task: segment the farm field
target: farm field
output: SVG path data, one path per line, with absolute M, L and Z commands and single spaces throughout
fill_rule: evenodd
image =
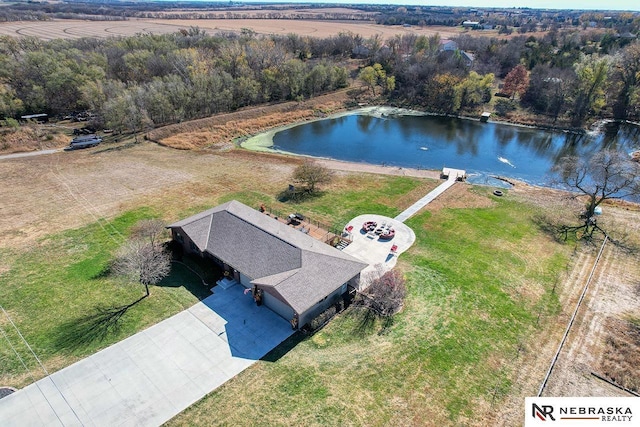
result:
M 443 38 L 451 37 L 462 33 L 461 29 L 449 27 L 416 27 L 386 26 L 362 22 L 353 22 L 271 19 L 213 19 L 191 20 L 167 19 L 131 19 L 124 21 L 102 21 L 58 20 L 39 22 L 24 21 L 0 23 L 0 35 L 19 36 L 32 36 L 43 40 L 62 39 L 74 39 L 86 37 L 104 38 L 118 36 L 131 36 L 140 33 L 166 34 L 196 26 L 210 34 L 221 32 L 238 32 L 245 27 L 259 34 L 272 34 L 283 35 L 294 33 L 305 36 L 322 37 L 336 36 L 341 32 L 350 32 L 367 37 L 378 35 L 385 39 L 398 35 L 412 33 L 428 36 L 438 34 Z

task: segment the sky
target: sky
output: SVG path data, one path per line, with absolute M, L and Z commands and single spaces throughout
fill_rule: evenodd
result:
M 520 7 L 556 9 L 604 10 L 625 10 L 640 11 L 640 0 L 525 0 L 426 0 L 330 0 L 320 1 L 316 2 L 329 3 L 364 4 L 387 4 L 410 5 L 437 6 L 458 6 L 507 8 Z M 313 3 L 313 1 L 305 0 L 284 0 L 293 3 Z M 244 0 L 253 3 L 261 3 L 267 1 L 253 0 Z

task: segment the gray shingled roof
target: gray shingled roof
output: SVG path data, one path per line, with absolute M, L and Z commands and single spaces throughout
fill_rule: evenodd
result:
M 272 287 L 298 313 L 303 313 L 360 272 L 368 265 L 344 253 L 245 205 L 236 201 L 231 201 L 185 219 L 170 225 L 169 228 L 180 228 L 191 238 L 201 251 L 210 253 L 249 277 L 255 285 Z

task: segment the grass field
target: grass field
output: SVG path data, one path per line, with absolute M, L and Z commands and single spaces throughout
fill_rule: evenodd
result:
M 121 213 L 112 219 L 101 219 L 84 226 L 41 236 L 35 243 L 22 247 L 3 247 L 0 268 L 0 302 L 50 372 L 54 371 L 184 309 L 208 294 L 201 288 L 199 278 L 180 265 L 174 266 L 172 275 L 159 286 L 152 289 L 151 296 L 129 310 L 125 316 L 119 330 L 103 339 L 85 340 L 83 319 L 89 314 L 95 313 L 97 308 L 122 306 L 134 301 L 143 294 L 143 288 L 134 284 L 125 284 L 105 273 L 116 249 L 125 241 L 129 228 L 140 219 L 159 216 L 184 217 L 214 204 L 235 198 L 255 207 L 265 202 L 278 209 L 303 210 L 317 220 L 340 222 L 364 212 L 391 209 L 380 202 L 381 195 L 386 195 L 389 203 L 394 203 L 408 191 L 426 192 L 436 183 L 403 177 L 383 177 L 367 178 L 362 175 L 351 175 L 337 180 L 331 191 L 303 205 L 288 205 L 275 201 L 271 185 L 266 183 L 252 191 L 240 191 L 216 194 L 211 183 L 207 188 L 215 192 L 207 196 L 210 203 L 166 209 L 170 195 Z M 0 326 L 16 349 L 18 356 L 5 339 L 0 340 L 0 384 L 22 387 L 44 374 L 7 319 L 0 315 Z M 352 188 L 344 192 L 340 188 Z M 239 182 L 238 187 L 246 186 Z
M 556 192 L 518 186 L 500 199 L 491 195 L 490 189 L 459 184 L 407 223 L 416 231 L 416 244 L 398 260 L 408 280 L 409 293 L 405 308 L 388 328 L 363 326 L 360 317 L 347 310 L 313 336 L 296 335 L 264 359 L 174 419 L 172 425 L 509 425 L 521 423 L 522 397 L 534 394 L 566 321 L 566 306 L 575 285 L 558 278 L 569 269 L 574 246 L 557 243 L 536 226 L 538 214 L 552 210 L 558 214 L 569 204 Z M 103 340 L 81 341 L 77 322 L 100 305 L 122 305 L 132 302 L 144 292 L 141 286 L 126 285 L 104 273 L 114 251 L 124 240 L 131 225 L 141 218 L 158 217 L 170 222 L 234 198 L 255 207 L 262 203 L 284 212 L 299 212 L 338 227 L 357 215 L 370 212 L 394 216 L 435 186 L 435 180 L 357 173 L 338 173 L 335 181 L 316 196 L 296 204 L 277 201 L 299 159 L 234 151 L 224 153 L 176 151 L 145 143 L 122 149 L 104 148 L 4 162 L 0 178 L 6 185 L 0 192 L 6 207 L 0 226 L 0 301 L 50 373 L 192 305 L 204 295 L 198 278 L 183 267 L 175 267 L 171 277 L 125 315 L 121 328 Z M 0 315 L 0 326 L 7 337 L 0 337 L 0 384 L 21 387 L 44 375 L 7 320 Z M 506 401 L 514 401 L 512 423 L 504 422 L 500 411 Z M 622 210 L 626 220 L 637 218 L 637 213 Z M 522 371 L 532 370 L 523 382 Z
M 225 385 L 173 420 L 171 425 L 395 425 L 486 425 L 491 408 L 512 392 L 512 381 L 520 352 L 534 350 L 528 337 L 536 328 L 537 319 L 553 317 L 561 308 L 551 289 L 567 263 L 570 251 L 566 246 L 551 242 L 532 222 L 534 206 L 513 202 L 507 199 L 498 200 L 491 208 L 447 209 L 424 213 L 410 220 L 409 225 L 416 231 L 417 242 L 400 262 L 408 278 L 409 292 L 406 307 L 391 327 L 363 330 L 358 315 L 346 311 L 321 331 L 309 337 L 298 336 L 296 346 L 284 354 L 276 353 Z M 487 189 L 473 189 L 474 196 L 490 197 Z M 384 213 L 393 215 L 394 207 L 387 206 Z

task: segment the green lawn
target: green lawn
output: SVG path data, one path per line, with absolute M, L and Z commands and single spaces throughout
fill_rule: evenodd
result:
M 338 179 L 328 190 L 322 190 L 307 197 L 304 201 L 292 202 L 279 202 L 273 196 L 253 191 L 246 191 L 227 194 L 220 201 L 225 202 L 234 199 L 253 207 L 258 208 L 261 203 L 286 214 L 297 212 L 310 216 L 312 220 L 320 221 L 330 226 L 340 229 L 351 219 L 361 214 L 372 213 L 394 217 L 419 198 L 423 196 L 438 185 L 438 181 L 429 179 L 421 180 L 408 177 L 356 174 Z M 407 199 L 407 193 L 417 193 L 416 198 Z
M 512 201 L 510 197 L 492 198 L 489 189 L 472 188 L 477 197 L 491 197 L 495 204 L 489 208 L 449 209 L 423 213 L 407 221 L 418 237 L 414 246 L 400 257 L 399 264 L 406 274 L 409 291 L 405 308 L 390 326 L 363 329 L 359 317 L 348 310 L 312 336 L 297 335 L 267 357 L 202 400 L 169 423 L 175 425 L 367 425 L 457 425 L 480 419 L 507 394 L 519 392 L 512 379 L 520 350 L 531 347 L 531 333 L 560 309 L 552 288 L 567 262 L 570 248 L 547 237 L 534 224 L 533 217 L 541 208 Z M 144 293 L 141 286 L 123 284 L 106 274 L 109 261 L 131 226 L 141 218 L 164 216 L 160 207 L 129 211 L 112 220 L 100 222 L 44 238 L 27 251 L 4 251 L 0 279 L 0 301 L 48 369 L 54 371 L 188 307 L 205 295 L 196 274 L 181 266 L 175 266 L 169 279 L 151 290 L 151 296 L 127 311 L 120 328 L 101 340 L 77 341 L 78 321 L 99 307 L 129 304 Z M 394 216 L 407 206 L 407 193 L 425 194 L 436 182 L 407 178 L 356 174 L 338 178 L 329 190 L 301 203 L 276 202 L 273 194 L 256 191 L 227 194 L 218 198 L 218 203 L 235 198 L 256 208 L 262 202 L 286 212 L 299 212 L 339 227 L 356 215 L 372 212 Z M 0 383 L 20 387 L 43 375 L 5 317 L 0 317 L 0 325 L 21 358 L 17 357 L 5 337 L 0 337 Z M 181 218 L 210 206 L 186 207 Z
M 155 323 L 192 305 L 199 300 L 180 283 L 194 283 L 194 274 L 181 267 L 174 268 L 172 275 L 163 282 L 163 287 L 153 287 L 150 296 L 129 310 L 123 318 L 119 329 L 101 340 L 99 334 L 91 339 L 81 339 L 84 325 L 80 320 L 94 313 L 97 307 L 112 307 L 125 305 L 134 301 L 145 293 L 141 285 L 123 283 L 105 273 L 114 252 L 124 240 L 129 228 L 140 219 L 155 216 L 148 208 L 125 213 L 110 221 L 103 220 L 85 227 L 49 236 L 23 253 L 12 255 L 10 269 L 0 276 L 0 302 L 49 371 L 53 371 Z M 0 337 L 0 383 L 20 387 L 42 376 L 43 372 L 3 313 L 0 317 L 0 326 L 7 337 Z M 16 355 L 6 338 L 11 342 L 20 357 Z M 24 369 L 23 362 L 30 370 Z
M 125 241 L 129 230 L 140 219 L 163 216 L 162 201 L 158 200 L 153 209 L 148 207 L 126 212 L 111 220 L 102 219 L 84 227 L 48 236 L 29 249 L 24 251 L 4 249 L 0 251 L 0 303 L 49 371 L 53 372 L 174 314 L 192 305 L 209 294 L 196 274 L 178 263 L 173 265 L 171 275 L 158 286 L 151 289 L 151 296 L 133 307 L 123 316 L 118 329 L 103 336 L 100 328 L 97 333 L 89 332 L 99 309 L 123 306 L 137 300 L 145 291 L 141 285 L 123 283 L 107 274 L 108 266 L 116 249 Z M 178 216 L 182 218 L 234 198 L 256 207 L 263 202 L 280 209 L 294 211 L 301 210 L 317 219 L 329 221 L 339 227 L 353 216 L 366 212 L 394 213 L 393 203 L 382 204 L 379 200 L 385 197 L 394 202 L 408 191 L 425 186 L 435 186 L 434 182 L 398 177 L 352 175 L 335 180 L 332 189 L 302 204 L 287 204 L 275 202 L 275 195 L 256 191 L 227 194 L 221 197 L 212 196 L 212 205 L 188 206 Z M 4 314 L 0 314 L 0 384 L 21 387 L 44 375 L 37 362 Z M 191 260 L 188 264 L 210 283 L 213 274 Z
M 433 214 L 424 213 L 407 221 L 418 237 L 415 246 L 400 258 L 407 277 L 409 293 L 404 310 L 386 330 L 380 325 L 363 333 L 359 317 L 350 311 L 341 314 L 321 331 L 309 337 L 298 337 L 299 342 L 281 357 L 261 362 L 211 394 L 172 421 L 171 425 L 357 425 L 376 426 L 399 425 L 454 425 L 475 424 L 509 393 L 520 392 L 512 382 L 520 351 L 531 350 L 531 333 L 536 330 L 539 314 L 543 320 L 558 312 L 559 304 L 551 289 L 568 261 L 570 248 L 554 242 L 535 227 L 532 218 L 539 208 L 514 202 L 508 197 L 496 199 L 494 207 L 478 209 L 445 209 Z M 299 208 L 319 209 L 321 198 Z M 471 191 L 490 197 L 488 189 L 477 188 Z M 394 214 L 393 207 L 389 206 L 384 211 Z

